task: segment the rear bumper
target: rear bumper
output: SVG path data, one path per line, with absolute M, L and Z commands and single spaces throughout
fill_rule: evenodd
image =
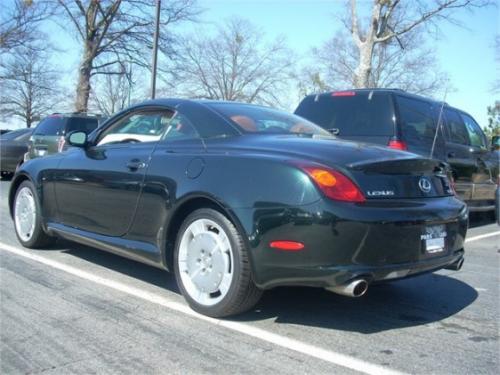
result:
M 339 203 L 320 201 L 314 204 L 297 208 L 271 208 L 237 212 L 237 216 L 245 215 L 248 224 L 251 215 L 252 228 L 247 228 L 251 250 L 250 255 L 256 284 L 263 289 L 284 285 L 296 285 L 326 287 L 340 285 L 360 276 L 372 282 L 406 277 L 443 268 L 456 262 L 464 256 L 463 246 L 468 224 L 468 212 L 464 203 L 453 197 L 420 200 L 394 201 L 373 201 L 362 204 Z M 446 231 L 445 250 L 434 254 L 427 253 L 423 237 L 428 227 L 441 225 Z M 291 252 L 269 248 L 269 242 L 279 240 L 299 241 L 305 245 L 303 250 Z
M 422 260 L 415 262 L 374 266 L 354 265 L 330 266 L 306 267 L 301 267 L 295 266 L 293 269 L 293 277 L 276 279 L 260 286 L 266 289 L 278 286 L 283 286 L 287 285 L 291 286 L 298 285 L 302 286 L 323 287 L 325 288 L 334 286 L 343 285 L 355 279 L 363 278 L 370 283 L 400 279 L 411 277 L 445 268 L 457 262 L 464 257 L 464 250 L 460 249 L 439 258 Z

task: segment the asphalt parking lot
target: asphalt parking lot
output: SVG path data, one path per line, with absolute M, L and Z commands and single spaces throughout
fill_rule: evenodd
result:
M 49 249 L 34 251 L 22 248 L 17 242 L 7 208 L 8 181 L 0 183 L 0 288 L 1 292 L 0 339 L 0 372 L 4 374 L 47 373 L 366 373 L 406 373 L 477 374 L 498 373 L 500 366 L 499 320 L 500 300 L 500 227 L 487 218 L 474 216 L 468 235 L 465 266 L 459 272 L 443 271 L 389 284 L 373 286 L 364 298 L 352 299 L 317 289 L 301 288 L 280 288 L 267 292 L 254 310 L 235 319 L 222 321 L 202 317 L 190 311 L 180 295 L 171 274 L 94 249 L 63 241 Z

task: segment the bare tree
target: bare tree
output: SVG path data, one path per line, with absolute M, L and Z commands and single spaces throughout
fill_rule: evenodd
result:
M 132 65 L 124 66 L 122 68 L 121 74 L 113 74 L 103 75 L 100 80 L 97 81 L 93 88 L 90 98 L 97 108 L 100 113 L 109 116 L 120 110 L 124 109 L 130 105 L 131 101 L 135 101 L 135 94 L 133 89 L 136 81 L 132 74 Z
M 356 88 L 370 87 L 370 78 L 374 65 L 374 59 L 375 47 L 379 44 L 399 40 L 406 34 L 420 28 L 432 29 L 437 30 L 440 21 L 458 23 L 452 16 L 457 9 L 481 7 L 490 4 L 491 0 L 414 0 L 410 2 L 395 0 L 372 0 L 371 12 L 366 22 L 361 22 L 358 11 L 357 0 L 350 0 L 350 16 L 344 19 L 344 24 L 351 35 L 353 43 L 357 50 L 357 62 L 353 70 L 353 83 Z
M 121 66 L 125 63 L 148 67 L 150 55 L 147 51 L 151 48 L 154 23 L 154 2 L 143 0 L 110 0 L 106 2 L 98 0 L 89 0 L 85 2 L 78 0 L 58 0 L 60 7 L 74 29 L 77 39 L 81 42 L 82 50 L 82 56 L 78 72 L 78 78 L 75 107 L 77 111 L 86 111 L 88 107 L 88 102 L 91 89 L 91 78 L 96 75 L 121 74 Z M 172 48 L 172 34 L 170 30 L 170 26 L 181 21 L 192 20 L 200 12 L 196 6 L 196 0 L 172 0 L 163 2 L 161 12 L 161 21 L 160 50 L 168 55 Z
M 283 40 L 279 39 L 270 44 L 266 44 L 263 39 L 263 34 L 247 21 L 233 18 L 220 27 L 214 36 L 204 36 L 203 32 L 191 35 L 183 39 L 184 46 L 181 50 L 181 57 L 177 71 L 177 91 L 184 95 L 191 97 L 272 104 L 279 104 L 279 98 L 283 93 L 282 88 L 291 76 L 290 71 L 293 59 Z
M 419 94 L 432 95 L 441 90 L 448 80 L 447 75 L 439 68 L 434 50 L 426 46 L 424 31 L 416 29 L 396 39 L 376 44 L 373 51 L 372 63 L 366 87 L 393 87 Z M 356 87 L 356 67 L 358 60 L 358 50 L 345 33 L 339 32 L 336 36 L 319 48 L 314 49 L 312 54 L 316 62 L 315 66 L 318 76 L 326 82 L 329 89 L 341 89 Z
M 20 0 L 15 0 L 8 2 L 2 2 L 2 10 L 0 13 L 0 51 L 7 52 L 15 48 L 28 45 L 34 42 L 39 24 L 46 19 L 52 14 L 53 8 L 52 4 L 46 1 Z
M 0 95 L 0 112 L 4 115 L 15 116 L 21 119 L 25 122 L 27 127 L 31 127 L 34 122 L 42 116 L 54 111 L 57 102 L 60 106 L 60 91 L 57 86 L 58 74 L 56 70 L 50 68 L 49 54 L 43 47 L 39 46 L 27 46 L 15 48 L 2 62 L 0 69 L 0 81 L 2 89 Z

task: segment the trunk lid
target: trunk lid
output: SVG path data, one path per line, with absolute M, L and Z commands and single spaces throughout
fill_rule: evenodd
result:
M 453 195 L 451 184 L 447 177 L 446 165 L 438 160 L 429 159 L 407 152 L 391 149 L 386 147 L 335 139 L 318 139 L 289 135 L 247 135 L 228 139 L 210 139 L 206 141 L 208 152 L 222 152 L 226 154 L 243 154 L 250 156 L 274 155 L 280 159 L 310 162 L 321 164 L 342 172 L 357 184 L 367 199 L 383 199 L 437 197 Z
M 447 168 L 445 164 L 436 160 L 417 157 L 412 158 L 402 158 L 398 160 L 385 160 L 383 159 L 352 163 L 347 166 L 353 178 L 364 193 L 367 199 L 390 199 L 413 198 L 423 198 L 449 196 L 454 194 L 452 186 L 447 174 Z

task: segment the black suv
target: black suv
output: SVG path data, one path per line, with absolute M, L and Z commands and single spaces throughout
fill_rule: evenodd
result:
M 455 182 L 455 188 L 459 197 L 466 201 L 471 211 L 487 211 L 495 209 L 495 191 L 498 180 L 498 160 L 481 128 L 469 114 L 445 104 L 442 113 L 442 126 L 437 130 L 442 103 L 431 99 L 407 93 L 397 89 L 360 89 L 305 96 L 295 113 L 321 126 L 341 138 L 361 142 L 375 143 L 442 160 L 450 164 Z
M 72 131 L 83 131 L 89 134 L 98 127 L 99 121 L 101 119 L 100 115 L 95 115 L 84 113 L 55 113 L 48 116 L 39 123 L 31 136 L 31 140 L 28 151 L 25 156 L 25 160 L 31 159 L 52 154 L 63 151 L 66 147 L 65 136 Z

